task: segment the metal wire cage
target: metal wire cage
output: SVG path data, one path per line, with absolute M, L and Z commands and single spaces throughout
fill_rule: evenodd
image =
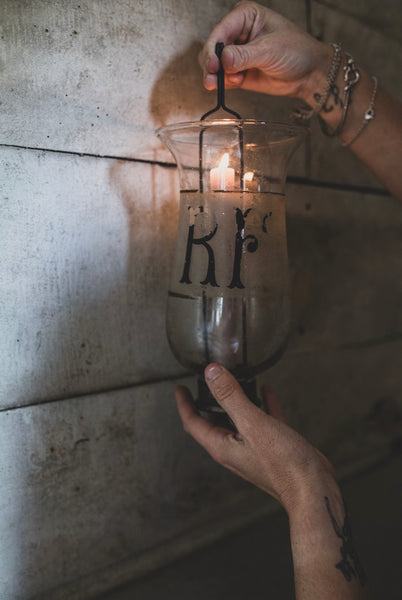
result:
M 217 103 L 216 107 L 206 112 L 200 119 L 200 121 L 204 121 L 211 115 L 221 110 L 222 110 L 233 116 L 241 122 L 242 118 L 239 113 L 228 108 L 225 103 L 225 75 L 221 59 L 224 46 L 223 42 L 218 42 L 215 47 L 215 51 L 220 63 L 220 67 L 217 76 Z M 204 135 L 206 129 L 202 128 L 199 135 L 199 190 L 202 194 L 204 190 L 203 175 L 203 157 Z M 238 128 L 240 159 L 240 178 L 241 184 L 244 188 L 244 144 L 242 124 L 240 122 L 237 128 Z

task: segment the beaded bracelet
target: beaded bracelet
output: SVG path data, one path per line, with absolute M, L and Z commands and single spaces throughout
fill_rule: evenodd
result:
M 345 147 L 349 146 L 358 138 L 365 128 L 374 117 L 375 115 L 374 109 L 378 83 L 378 79 L 374 76 L 372 77 L 373 83 L 373 89 L 371 98 L 369 106 L 364 115 L 363 120 L 358 130 L 352 138 L 348 141 L 343 142 L 341 145 Z

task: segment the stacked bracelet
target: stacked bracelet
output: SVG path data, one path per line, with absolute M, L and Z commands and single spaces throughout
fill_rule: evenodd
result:
M 338 89 L 335 83 L 338 74 L 342 56 L 341 44 L 331 44 L 334 50 L 330 67 L 328 73 L 325 87 L 321 93 L 314 94 L 314 98 L 317 103 L 312 109 L 300 109 L 293 113 L 293 117 L 298 118 L 306 122 L 311 119 L 314 114 L 318 114 L 321 110 L 328 112 L 332 110 L 332 107 L 328 108 L 325 106 L 332 91 L 336 97 L 336 104 L 341 100 L 338 97 Z M 344 73 L 344 96 L 341 102 L 341 117 L 335 129 L 331 130 L 323 119 L 319 116 L 320 123 L 322 131 L 329 137 L 339 136 L 343 130 L 352 100 L 352 94 L 354 87 L 360 80 L 360 73 L 356 66 L 354 59 L 349 53 L 346 53 L 346 63 L 343 69 Z M 377 78 L 373 76 L 373 90 L 369 106 L 364 115 L 363 121 L 357 131 L 351 139 L 342 143 L 342 146 L 348 147 L 357 139 L 368 124 L 375 117 L 374 108 L 378 83 Z
M 344 97 L 342 107 L 342 112 L 340 120 L 335 130 L 331 131 L 322 119 L 321 122 L 321 126 L 322 130 L 327 136 L 332 137 L 339 136 L 345 123 L 349 107 L 351 103 L 351 95 L 354 87 L 358 82 L 360 78 L 360 74 L 356 67 L 353 57 L 350 54 L 346 53 L 347 61 L 344 70 L 344 80 L 345 84 L 344 89 Z
M 346 147 L 351 145 L 360 135 L 365 128 L 374 117 L 375 115 L 374 108 L 375 104 L 376 92 L 377 94 L 378 80 L 374 75 L 372 78 L 373 82 L 373 89 L 370 104 L 364 115 L 363 120 L 358 130 L 353 137 L 349 140 L 342 143 L 342 146 Z

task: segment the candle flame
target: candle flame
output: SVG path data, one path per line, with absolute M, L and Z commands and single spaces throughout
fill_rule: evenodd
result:
M 219 168 L 227 168 L 229 163 L 229 155 L 228 153 L 224 153 L 222 157 L 219 164 Z
M 246 173 L 245 173 L 244 177 L 244 181 L 252 181 L 253 177 L 254 177 L 254 173 L 252 172 L 248 172 Z

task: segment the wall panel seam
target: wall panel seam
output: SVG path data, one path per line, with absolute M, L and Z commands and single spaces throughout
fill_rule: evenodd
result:
M 334 4 L 325 0 L 308 0 L 306 1 L 310 3 L 310 8 L 312 8 L 312 4 L 316 4 L 333 11 L 335 11 L 340 14 L 348 17 L 353 18 L 361 23 L 361 19 L 354 15 L 344 8 L 335 6 Z
M 332 182 L 334 181 L 321 181 L 308 178 L 293 176 L 287 177 L 287 182 L 292 184 L 315 187 L 326 189 L 338 190 L 340 191 L 379 196 L 384 197 L 392 197 L 388 190 L 380 188 L 374 188 L 370 186 L 364 186 L 351 184 Z
M 85 398 L 118 392 L 137 389 L 137 388 L 160 384 L 165 382 L 167 383 L 188 378 L 195 378 L 195 374 L 191 372 L 184 372 L 164 377 L 146 380 L 140 382 L 79 393 L 69 396 L 55 397 L 40 401 L 37 400 L 15 406 L 0 408 L 0 413 L 53 403 L 75 400 L 81 398 Z M 375 346 L 387 344 L 391 344 L 402 341 L 402 332 L 397 332 L 394 334 L 382 337 L 342 344 L 327 348 L 330 350 L 338 350 L 344 352 L 359 349 L 361 350 Z M 322 346 L 317 346 L 311 349 L 294 350 L 290 350 L 286 353 L 289 358 L 296 358 L 302 355 L 310 354 L 322 350 Z
M 33 147 L 17 145 L 0 143 L 1 148 L 41 152 L 46 152 L 72 156 L 76 156 L 82 158 L 90 158 L 123 161 L 147 164 L 152 165 L 156 165 L 169 168 L 176 168 L 176 164 L 162 161 L 157 161 L 146 159 L 108 155 L 99 155 L 91 153 L 74 151 L 53 149 L 38 147 Z
M 338 183 L 330 181 L 323 181 L 311 179 L 309 177 L 287 176 L 287 182 L 291 184 L 295 184 L 308 187 L 309 186 L 355 193 L 372 195 L 384 197 L 392 197 L 388 190 L 374 187 L 349 184 Z M 175 163 L 128 157 L 124 157 L 111 155 L 100 155 L 89 153 L 83 153 L 72 151 L 51 149 L 47 148 L 23 146 L 18 145 L 4 144 L 0 144 L 0 148 L 4 148 L 40 152 L 47 152 L 64 155 L 75 156 L 82 158 L 87 157 L 91 158 L 130 162 L 151 165 L 155 165 L 167 168 L 177 168 Z
M 306 21 L 306 29 L 309 34 L 312 34 L 312 29 L 311 10 L 311 0 L 305 0 Z
M 70 401 L 82 398 L 85 398 L 118 392 L 137 389 L 137 388 L 160 384 L 165 382 L 167 383 L 193 376 L 193 374 L 188 372 L 176 374 L 165 377 L 141 381 L 141 382 L 117 386 L 79 393 L 69 396 L 54 397 L 40 401 L 36 400 L 14 406 L 0 408 L 0 414 L 3 412 L 8 412 L 25 408 L 60 402 Z

